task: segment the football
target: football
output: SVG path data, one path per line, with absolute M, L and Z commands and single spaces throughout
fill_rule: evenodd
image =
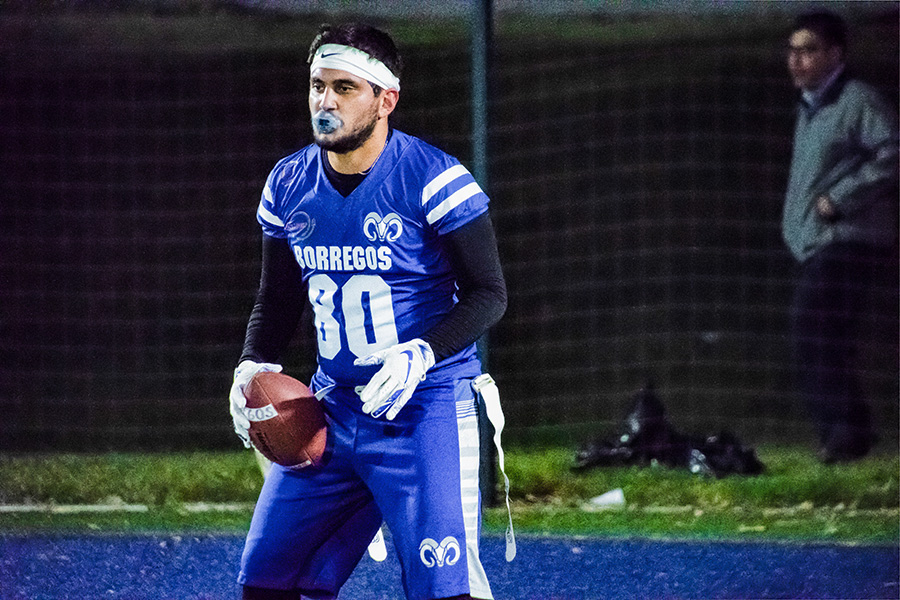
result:
M 250 439 L 256 449 L 269 460 L 283 466 L 297 469 L 321 464 L 325 450 L 327 434 L 325 416 L 319 401 L 308 387 L 300 381 L 282 373 L 270 372 L 258 372 L 243 389 L 247 400 L 246 413 L 250 421 Z

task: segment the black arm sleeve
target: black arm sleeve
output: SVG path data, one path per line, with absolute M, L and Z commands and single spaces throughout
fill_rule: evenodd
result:
M 450 255 L 457 281 L 459 301 L 442 321 L 421 338 L 431 346 L 437 362 L 454 354 L 474 342 L 501 318 L 507 306 L 507 290 L 501 267 L 493 225 L 487 212 L 442 238 Z
M 300 269 L 293 255 L 287 240 L 272 237 L 264 234 L 262 245 L 262 262 L 260 282 L 255 304 L 248 322 L 241 360 L 252 360 L 258 362 L 278 362 L 282 354 L 288 346 L 297 328 L 305 302 L 305 291 Z

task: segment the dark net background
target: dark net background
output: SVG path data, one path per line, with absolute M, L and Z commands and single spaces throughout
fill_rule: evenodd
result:
M 675 422 L 687 429 L 730 428 L 749 440 L 793 441 L 811 432 L 794 389 L 786 330 L 793 264 L 780 239 L 779 223 L 790 149 L 794 99 L 780 53 L 788 20 L 743 25 L 740 35 L 713 36 L 721 22 L 692 23 L 654 18 L 661 37 L 623 36 L 635 23 L 611 21 L 579 36 L 555 20 L 531 22 L 527 29 L 499 26 L 491 88 L 489 192 L 510 294 L 509 311 L 487 339 L 489 369 L 500 385 L 511 439 L 523 442 L 578 440 L 620 421 L 634 391 L 652 380 Z M 297 43 L 272 44 L 286 20 L 230 13 L 229 22 L 248 31 L 241 45 L 203 35 L 219 15 L 157 17 L 152 28 L 127 30 L 124 16 L 97 14 L 87 28 L 71 17 L 0 14 L 0 449 L 105 450 L 238 447 L 228 415 L 227 394 L 258 279 L 260 238 L 254 215 L 262 184 L 275 161 L 308 143 L 305 50 L 319 20 L 290 22 Z M 452 34 L 401 45 L 407 65 L 396 127 L 424 138 L 467 162 L 471 159 L 470 51 L 465 37 Z M 897 264 L 887 267 L 885 285 L 873 293 L 861 336 L 860 362 L 878 423 L 889 438 L 898 430 Z M 887 13 L 854 20 L 852 65 L 897 104 L 897 8 L 887 5 Z M 313 369 L 312 346 L 301 336 L 285 361 L 287 372 L 306 379 Z M 174 36 L 192 29 L 198 33 L 189 45 Z

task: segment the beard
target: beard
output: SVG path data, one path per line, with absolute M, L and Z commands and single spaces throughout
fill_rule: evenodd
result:
M 324 135 L 317 133 L 314 128 L 314 138 L 317 145 L 327 151 L 333 152 L 337 154 L 345 154 L 358 149 L 371 137 L 377 124 L 378 119 L 377 114 L 377 109 L 373 108 L 368 119 L 359 125 L 353 130 L 343 135 L 330 139 L 325 139 L 333 134 Z

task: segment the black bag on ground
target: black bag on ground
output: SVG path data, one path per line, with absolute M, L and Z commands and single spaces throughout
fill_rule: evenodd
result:
M 732 474 L 754 475 L 763 472 L 764 466 L 757 457 L 754 449 L 743 446 L 734 434 L 728 430 L 706 437 L 694 437 L 681 434 L 673 428 L 667 417 L 665 408 L 652 386 L 648 385 L 636 393 L 633 404 L 622 423 L 618 435 L 588 442 L 576 451 L 574 469 L 578 471 L 594 467 L 635 465 L 642 466 L 652 466 L 660 464 L 673 468 L 686 468 L 695 474 L 722 477 Z

